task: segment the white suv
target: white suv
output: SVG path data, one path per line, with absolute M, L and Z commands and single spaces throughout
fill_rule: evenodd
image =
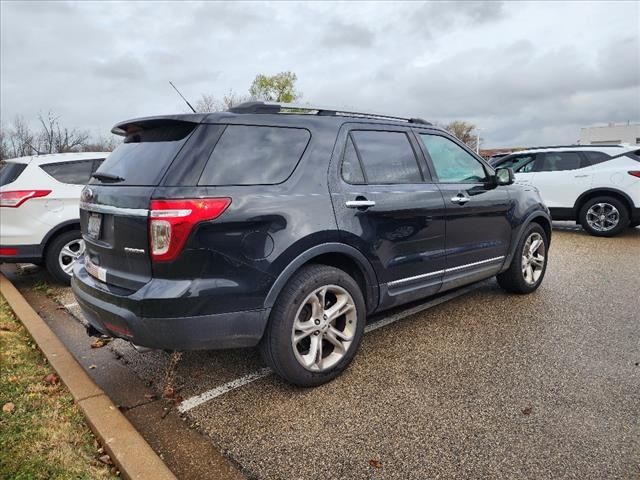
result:
M 516 182 L 529 184 L 538 188 L 544 201 L 549 208 L 554 220 L 573 220 L 580 224 L 590 234 L 598 236 L 614 236 L 629 226 L 634 227 L 640 225 L 640 147 L 631 145 L 590 145 L 588 146 L 544 147 L 520 151 L 493 162 L 494 167 L 510 167 L 515 171 Z
M 103 152 L 84 152 L 23 157 L 0 162 L 0 262 L 13 262 L 45 264 L 50 273 L 60 282 L 69 283 L 72 273 L 72 263 L 84 250 L 84 244 L 81 238 L 79 218 L 79 201 L 81 190 L 108 154 Z

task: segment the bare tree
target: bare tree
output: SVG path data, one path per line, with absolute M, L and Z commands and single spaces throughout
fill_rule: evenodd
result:
M 9 158 L 21 157 L 31 155 L 35 153 L 34 139 L 35 139 L 33 132 L 30 129 L 24 118 L 20 116 L 16 116 L 13 121 L 11 128 L 8 131 L 6 144 L 9 148 Z
M 55 116 L 52 112 L 48 112 L 46 119 L 41 115 L 38 117 L 42 127 L 40 135 L 41 144 L 43 148 L 43 153 L 61 153 L 72 152 L 80 150 L 82 145 L 88 141 L 89 137 L 87 132 L 70 129 L 60 126 L 59 116 Z
M 109 136 L 100 136 L 95 138 L 90 139 L 81 145 L 81 151 L 88 152 L 111 152 L 117 147 L 119 143 L 117 139 L 113 134 Z
M 200 113 L 204 113 L 215 112 L 220 111 L 219 103 L 213 95 L 206 94 L 202 94 L 200 99 L 196 102 L 195 107 L 196 111 Z
M 248 95 L 243 95 L 239 94 L 232 89 L 231 89 L 223 96 L 222 100 L 216 99 L 213 95 L 207 94 L 202 94 L 200 98 L 196 103 L 195 108 L 198 113 L 205 113 L 225 111 L 238 104 L 249 101 L 253 98 Z

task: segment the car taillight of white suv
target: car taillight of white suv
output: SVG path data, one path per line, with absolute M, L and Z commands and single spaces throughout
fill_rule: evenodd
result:
M 80 235 L 79 200 L 81 189 L 109 153 L 102 152 L 85 152 L 34 156 L 11 159 L 0 163 L 0 262 L 23 263 L 33 263 L 45 265 L 55 280 L 68 284 L 71 278 L 73 262 L 84 253 L 84 243 Z

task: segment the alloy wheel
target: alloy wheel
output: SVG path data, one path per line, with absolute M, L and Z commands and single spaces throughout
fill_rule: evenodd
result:
M 527 239 L 524 245 L 522 253 L 522 271 L 524 279 L 529 285 L 534 285 L 540 278 L 544 269 L 546 258 L 546 247 L 542 236 L 538 233 L 534 231 Z
M 588 225 L 594 230 L 600 232 L 606 232 L 615 228 L 620 221 L 620 214 L 617 208 L 613 205 L 609 203 L 596 203 L 589 208 L 586 214 L 586 220 Z
M 306 297 L 297 311 L 294 321 L 291 338 L 294 354 L 299 363 L 309 371 L 325 371 L 335 366 L 347 353 L 354 339 L 357 325 L 357 313 L 355 303 L 351 295 L 342 287 L 335 285 L 326 285 L 316 289 Z
M 83 254 L 85 250 L 85 245 L 83 239 L 74 239 L 64 245 L 60 251 L 58 259 L 60 267 L 64 272 L 70 276 L 72 275 L 74 261 Z

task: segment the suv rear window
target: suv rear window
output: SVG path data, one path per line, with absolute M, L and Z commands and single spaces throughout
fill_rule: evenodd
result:
M 47 173 L 58 181 L 64 183 L 69 184 L 84 185 L 88 183 L 93 172 L 94 160 L 89 160 L 53 163 L 41 165 L 41 168 Z
M 124 179 L 117 182 L 117 185 L 153 186 L 158 184 L 167 169 L 197 124 L 182 122 L 134 132 L 126 136 L 123 143 L 112 152 L 97 170 L 96 173 L 101 173 Z M 100 180 L 94 178 L 90 183 L 101 183 Z
M 215 147 L 209 158 L 198 183 L 200 185 L 259 185 L 278 184 L 283 182 L 291 175 L 303 154 L 310 139 L 310 133 L 305 129 L 282 127 L 235 125 L 228 125 Z
M 23 172 L 27 165 L 23 163 L 9 162 L 2 161 L 0 164 L 0 186 L 3 186 L 15 181 L 19 176 Z

